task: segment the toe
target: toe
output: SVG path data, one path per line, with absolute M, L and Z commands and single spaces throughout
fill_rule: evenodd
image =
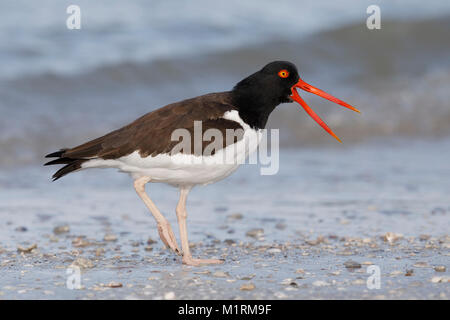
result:
M 210 264 L 220 264 L 224 263 L 224 260 L 222 259 L 197 259 L 183 257 L 183 264 L 195 266 Z
M 167 247 L 174 251 L 176 254 L 181 255 L 181 251 L 177 244 L 176 239 L 170 225 L 168 225 L 164 227 L 160 225 L 158 225 L 158 229 L 160 237 L 163 242 L 166 246 Z

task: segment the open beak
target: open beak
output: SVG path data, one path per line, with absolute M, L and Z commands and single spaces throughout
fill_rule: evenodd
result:
M 291 88 L 292 94 L 290 97 L 295 101 L 299 103 L 312 118 L 326 131 L 340 142 L 342 142 L 333 132 L 326 124 L 306 103 L 300 96 L 295 88 L 299 88 L 305 91 L 310 92 L 350 109 L 356 112 L 360 113 L 360 111 L 345 102 L 340 100 L 325 92 L 313 86 L 308 84 L 299 78 L 299 81 Z

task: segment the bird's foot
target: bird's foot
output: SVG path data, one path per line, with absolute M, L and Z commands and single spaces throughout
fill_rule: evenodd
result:
M 203 265 L 208 264 L 220 264 L 224 263 L 224 260 L 220 259 L 195 259 L 191 257 L 183 256 L 182 263 L 186 265 L 195 266 Z
M 179 248 L 173 231 L 169 222 L 166 222 L 168 221 L 158 224 L 158 231 L 161 239 L 166 246 L 167 247 L 174 251 L 176 254 L 180 255 L 182 254 L 180 248 Z

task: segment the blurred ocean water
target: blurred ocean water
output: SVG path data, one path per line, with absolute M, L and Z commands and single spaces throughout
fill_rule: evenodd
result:
M 367 7 L 372 1 L 234 1 L 119 1 L 121 2 L 76 0 L 82 11 L 82 30 L 68 30 L 65 25 L 66 9 L 73 2 L 44 0 L 40 1 L 4 0 L 0 5 L 0 166 L 38 163 L 43 155 L 42 150 L 51 151 L 58 147 L 75 145 L 119 127 L 147 112 L 174 101 L 213 91 L 228 91 L 236 82 L 273 60 L 284 59 L 296 63 L 305 80 L 356 106 L 363 111 L 362 115 L 355 115 L 323 100 L 304 94 L 305 98 L 346 143 L 363 141 L 372 137 L 412 136 L 429 137 L 448 135 L 450 118 L 450 67 L 448 34 L 450 30 L 450 1 L 380 1 L 383 29 L 370 32 L 365 25 Z M 280 106 L 273 114 L 268 126 L 281 128 L 282 145 L 294 147 L 333 141 L 297 107 L 292 104 Z

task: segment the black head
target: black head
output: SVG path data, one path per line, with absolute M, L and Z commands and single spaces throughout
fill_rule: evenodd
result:
M 339 141 L 339 139 L 310 107 L 305 102 L 298 93 L 296 89 L 301 89 L 305 91 L 313 93 L 338 104 L 346 107 L 354 111 L 359 112 L 359 110 L 321 90 L 303 81 L 299 76 L 296 66 L 290 62 L 284 61 L 275 61 L 268 64 L 259 71 L 249 76 L 241 81 L 233 88 L 232 93 L 233 104 L 238 108 L 239 114 L 242 119 L 253 128 L 264 128 L 271 112 L 280 104 L 294 101 L 300 104 L 313 119 L 329 133 Z
M 233 104 L 238 107 L 241 118 L 247 123 L 253 127 L 264 128 L 268 119 L 268 117 L 275 107 L 282 103 L 292 102 L 290 95 L 292 94 L 291 89 L 298 81 L 299 77 L 297 69 L 295 65 L 286 61 L 275 61 L 266 65 L 262 69 L 239 82 L 233 89 Z

